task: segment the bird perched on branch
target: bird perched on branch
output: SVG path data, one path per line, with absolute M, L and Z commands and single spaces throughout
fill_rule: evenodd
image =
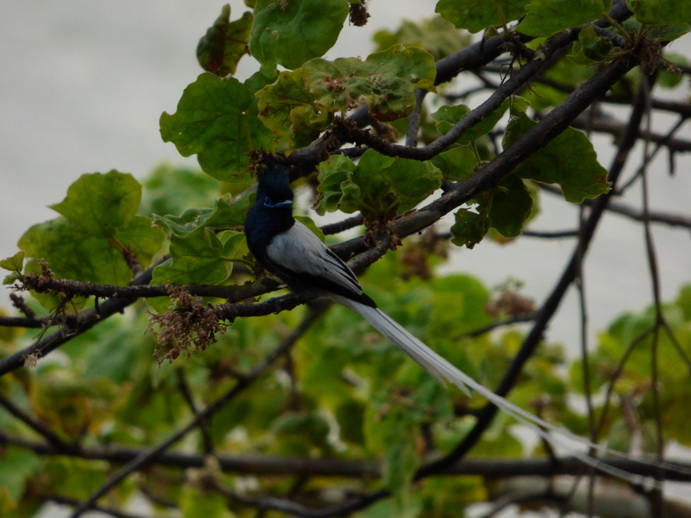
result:
M 442 382 L 446 380 L 456 385 L 469 395 L 462 373 L 447 361 L 433 351 L 377 307 L 375 302 L 364 292 L 352 270 L 308 228 L 293 217 L 293 194 L 286 171 L 280 166 L 273 164 L 260 172 L 255 205 L 249 211 L 245 224 L 245 232 L 249 249 L 263 267 L 283 280 L 294 291 L 324 295 L 360 314 L 385 336 L 415 360 L 427 371 Z
M 627 455 L 605 448 L 542 419 L 515 405 L 477 382 L 434 351 L 377 307 L 376 303 L 364 292 L 352 270 L 309 229 L 293 217 L 293 193 L 285 167 L 279 164 L 271 163 L 259 172 L 256 199 L 245 220 L 245 232 L 249 249 L 263 267 L 280 278 L 295 292 L 305 292 L 326 296 L 356 312 L 433 376 L 443 383 L 450 382 L 469 395 L 471 388 L 508 414 L 529 427 L 540 436 L 554 444 L 562 447 L 585 463 L 610 474 L 631 481 L 639 477 L 613 467 L 573 447 L 572 440 L 602 452 L 631 458 Z

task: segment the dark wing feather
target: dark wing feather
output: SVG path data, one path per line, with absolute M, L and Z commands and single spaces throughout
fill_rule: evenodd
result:
M 372 307 L 376 306 L 372 299 L 364 293 L 355 275 L 350 268 L 313 233 L 306 226 L 296 221 L 292 227 L 287 231 L 274 237 L 266 248 L 266 256 L 275 266 L 275 273 L 290 285 L 329 293 L 334 293 L 365 304 Z

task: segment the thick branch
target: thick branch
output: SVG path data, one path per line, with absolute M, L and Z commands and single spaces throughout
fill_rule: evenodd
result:
M 262 476 L 305 476 L 361 478 L 378 478 L 382 473 L 381 463 L 374 460 L 355 460 L 332 458 L 286 457 L 263 455 L 238 455 L 216 454 L 215 458 L 223 472 Z M 574 458 L 561 458 L 557 464 L 550 459 L 467 459 L 456 463 L 441 475 L 467 475 L 500 478 L 519 476 L 581 475 L 588 472 L 588 467 Z M 151 451 L 145 448 L 112 445 L 103 447 L 85 447 L 78 451 L 67 453 L 56 448 L 47 442 L 29 440 L 0 432 L 0 443 L 28 449 L 40 455 L 58 455 L 105 461 L 117 464 L 125 464 Z M 183 469 L 204 467 L 207 454 L 187 453 L 167 451 L 160 454 L 151 464 L 174 467 Z M 657 473 L 657 466 L 629 459 L 613 457 L 600 459 L 607 464 L 634 474 L 651 477 Z M 679 461 L 673 463 L 680 469 L 666 469 L 667 480 L 691 482 L 691 464 Z
M 0 394 L 0 403 L 5 409 L 9 413 L 24 423 L 47 440 L 57 452 L 72 452 L 78 449 L 63 441 L 54 431 L 44 424 L 25 412 L 2 394 Z
M 250 386 L 276 361 L 290 350 L 296 342 L 322 314 L 327 305 L 320 305 L 315 307 L 292 333 L 287 337 L 270 353 L 251 370 L 249 374 L 238 380 L 235 386 L 195 415 L 191 421 L 156 447 L 143 451 L 110 477 L 106 482 L 75 509 L 72 518 L 78 518 L 102 497 L 131 474 L 154 462 L 172 446 L 211 417 L 242 392 Z
M 581 238 L 559 280 L 539 311 L 534 325 L 524 340 L 521 348 L 504 375 L 495 392 L 502 396 L 506 396 L 515 384 L 526 363 L 533 355 L 541 341 L 548 324 L 559 306 L 567 290 L 577 275 L 578 266 L 583 259 L 614 190 L 597 199 L 582 229 Z M 489 402 L 479 414 L 476 424 L 456 448 L 446 457 L 421 468 L 418 473 L 418 478 L 437 472 L 445 470 L 467 454 L 482 436 L 499 409 Z M 640 95 L 632 112 L 627 130 L 609 172 L 609 180 L 614 186 L 635 143 L 646 105 L 644 97 Z M 564 105 L 566 101 L 547 116 L 552 114 Z
M 79 319 L 70 325 L 64 325 L 53 334 L 39 340 L 32 345 L 7 357 L 0 359 L 0 376 L 24 366 L 27 361 L 31 363 L 44 356 L 76 336 L 90 329 L 100 321 L 117 313 L 122 313 L 124 309 L 135 302 L 137 298 L 112 298 L 100 304 L 99 310 L 93 309 L 84 312 Z M 148 284 L 151 280 L 152 268 L 150 268 L 135 277 L 131 285 Z
M 521 89 L 542 71 L 546 64 L 553 55 L 572 42 L 578 31 L 565 31 L 554 36 L 543 45 L 541 56 L 527 63 L 519 69 L 514 71 L 509 79 L 498 87 L 488 99 L 457 122 L 451 130 L 428 145 L 421 147 L 412 147 L 390 143 L 380 139 L 369 132 L 352 125 L 343 125 L 342 132 L 347 140 L 368 146 L 385 155 L 407 158 L 424 161 L 433 158 L 454 143 L 468 130 L 480 122 L 498 108 L 504 100 Z

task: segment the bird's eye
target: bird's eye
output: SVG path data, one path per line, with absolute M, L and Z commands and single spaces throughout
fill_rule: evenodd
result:
M 270 197 L 266 196 L 264 199 L 264 206 L 267 207 L 272 207 L 273 204 L 272 201 Z

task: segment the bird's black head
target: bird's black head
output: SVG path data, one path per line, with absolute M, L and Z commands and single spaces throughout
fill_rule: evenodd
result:
M 277 212 L 292 211 L 293 191 L 290 185 L 287 171 L 284 166 L 276 164 L 269 164 L 258 174 L 258 183 L 257 190 L 256 205 L 262 206 L 269 209 L 276 209 Z
M 245 232 L 249 249 L 261 264 L 270 269 L 266 257 L 266 249 L 274 237 L 289 230 L 295 223 L 292 213 L 293 192 L 288 179 L 288 175 L 284 166 L 276 164 L 268 164 L 258 175 L 258 182 L 255 202 L 248 213 L 245 223 Z

